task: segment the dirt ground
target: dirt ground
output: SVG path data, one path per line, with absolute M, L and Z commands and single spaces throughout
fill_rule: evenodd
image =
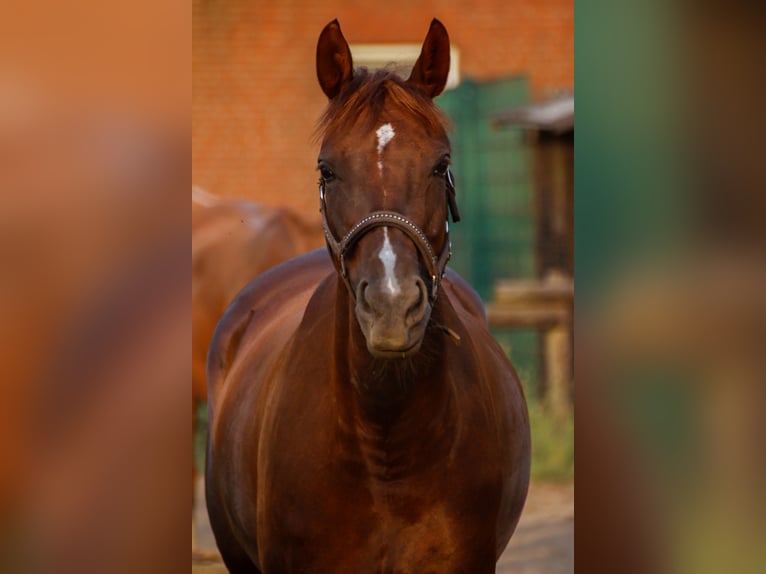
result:
M 574 571 L 574 487 L 572 483 L 563 485 L 551 484 L 532 484 L 525 508 L 515 533 L 497 565 L 497 574 L 568 574 Z M 197 505 L 195 517 L 199 550 L 215 553 L 215 545 L 204 508 L 202 486 L 200 482 L 197 491 L 197 501 L 203 502 Z M 192 574 L 226 574 L 227 570 L 221 563 L 213 560 L 206 562 L 198 560 L 192 563 Z

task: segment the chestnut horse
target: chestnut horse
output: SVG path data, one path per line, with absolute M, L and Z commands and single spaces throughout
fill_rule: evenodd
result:
M 350 50 L 336 20 L 326 26 L 319 37 L 316 74 L 330 104 L 321 122 L 320 201 L 328 250 L 317 250 L 276 267 L 251 282 L 234 301 L 217 328 L 208 359 L 210 425 L 206 488 L 208 511 L 218 547 L 232 573 L 359 573 L 492 572 L 517 523 L 526 498 L 530 467 L 530 437 L 526 404 L 516 373 L 488 331 L 481 300 L 465 281 L 445 266 L 450 253 L 448 210 L 458 219 L 449 164 L 450 146 L 442 116 L 432 101 L 444 88 L 449 68 L 449 40 L 444 26 L 434 19 L 408 81 L 386 71 L 353 70 Z

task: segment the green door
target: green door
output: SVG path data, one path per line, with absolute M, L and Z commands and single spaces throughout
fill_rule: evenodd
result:
M 520 129 L 491 126 L 491 115 L 528 103 L 528 83 L 526 77 L 512 77 L 483 83 L 466 80 L 457 89 L 446 92 L 436 101 L 452 121 L 453 166 L 462 221 L 451 227 L 454 253 L 451 266 L 469 281 L 485 300 L 491 299 L 494 280 L 498 278 L 523 278 L 535 276 L 535 232 L 534 201 L 532 190 L 530 155 Z
M 468 280 L 486 302 L 491 300 L 494 281 L 501 278 L 535 278 L 537 268 L 535 258 L 536 224 L 531 149 L 526 145 L 522 128 L 494 127 L 490 121 L 493 114 L 529 104 L 529 84 L 526 76 L 515 76 L 488 82 L 464 81 L 458 88 L 445 93 L 436 100 L 452 122 L 453 169 L 462 221 L 451 225 L 453 255 L 450 266 Z M 537 390 L 540 373 L 540 336 L 535 330 L 494 330 L 494 335 L 509 355 L 529 393 Z

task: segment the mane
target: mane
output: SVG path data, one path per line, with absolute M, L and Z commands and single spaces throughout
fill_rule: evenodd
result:
M 331 100 L 320 119 L 315 132 L 315 139 L 326 138 L 357 123 L 364 129 L 372 129 L 378 121 L 387 103 L 404 110 L 422 122 L 429 134 L 435 136 L 446 136 L 448 121 L 442 112 L 420 88 L 410 85 L 394 72 L 382 69 L 370 72 L 365 68 L 356 68 L 352 78 L 335 98 Z

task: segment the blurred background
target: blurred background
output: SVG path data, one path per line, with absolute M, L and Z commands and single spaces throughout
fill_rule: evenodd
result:
M 491 328 L 520 374 L 529 402 L 533 427 L 533 475 L 540 497 L 530 501 L 530 523 L 519 526 L 518 547 L 509 553 L 502 571 L 566 572 L 572 569 L 572 482 L 574 474 L 572 337 L 574 250 L 573 218 L 574 176 L 574 6 L 572 0 L 504 0 L 411 2 L 396 0 L 382 4 L 357 1 L 238 1 L 226 2 L 193 1 L 193 183 L 220 200 L 248 200 L 267 207 L 294 210 L 320 230 L 315 166 L 319 147 L 314 130 L 327 101 L 317 83 L 315 72 L 316 41 L 323 25 L 338 17 L 356 67 L 389 67 L 407 78 L 433 16 L 442 20 L 451 36 L 451 68 L 447 88 L 436 101 L 450 119 L 453 166 L 462 221 L 451 226 L 453 254 L 450 264 L 477 289 L 487 305 Z M 198 465 L 202 458 L 201 434 L 197 441 Z M 541 528 L 543 514 L 548 522 Z
M 188 191 L 191 184 L 189 149 L 191 12 L 173 0 L 122 2 L 35 0 L 3 3 L 0 14 L 0 396 L 0 571 L 12 573 L 170 572 L 188 564 L 188 485 L 188 462 L 191 457 L 188 424 L 190 361 L 190 285 Z
M 766 563 L 764 497 L 766 452 L 763 448 L 766 284 L 764 218 L 766 211 L 763 129 L 764 6 L 747 2 L 628 1 L 617 4 L 581 0 L 576 5 L 576 27 L 578 135 L 575 156 L 576 362 L 578 525 L 576 570 L 584 572 L 762 572 Z

